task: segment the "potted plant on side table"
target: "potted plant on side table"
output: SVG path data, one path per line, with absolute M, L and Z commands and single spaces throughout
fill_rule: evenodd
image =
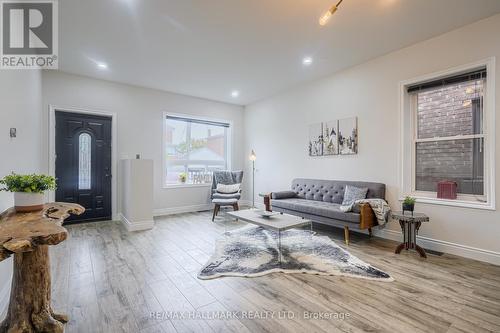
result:
M 181 172 L 183 173 L 180 173 L 178 177 L 179 177 L 179 181 L 183 184 L 186 183 L 187 179 L 187 174 L 185 172 Z
M 405 211 L 409 211 L 413 215 L 415 203 L 416 203 L 416 199 L 412 197 L 408 196 L 406 196 L 402 204 L 402 208 L 403 214 Z
M 55 178 L 51 176 L 34 174 L 28 175 L 21 175 L 13 173 L 0 180 L 0 185 L 3 185 L 0 191 L 6 191 L 14 193 L 15 208 L 17 212 L 26 212 L 42 210 L 45 202 L 45 197 L 44 193 L 47 191 L 56 189 L 56 182 Z

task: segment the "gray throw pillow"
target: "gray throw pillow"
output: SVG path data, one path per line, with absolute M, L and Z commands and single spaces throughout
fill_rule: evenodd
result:
M 360 188 L 352 186 L 347 185 L 345 189 L 344 196 L 342 204 L 342 206 L 347 206 L 352 205 L 355 201 L 365 199 L 367 195 L 368 189 L 369 188 Z

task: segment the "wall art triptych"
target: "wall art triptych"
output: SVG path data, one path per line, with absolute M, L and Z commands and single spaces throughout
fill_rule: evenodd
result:
M 309 156 L 349 155 L 357 154 L 358 150 L 358 140 L 357 117 L 343 119 L 330 121 L 309 125 Z

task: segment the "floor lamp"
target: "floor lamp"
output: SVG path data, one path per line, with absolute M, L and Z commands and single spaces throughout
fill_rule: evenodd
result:
M 252 150 L 249 158 L 252 163 L 252 179 L 253 183 L 252 190 L 252 208 L 255 208 L 255 167 L 256 155 L 254 150 Z

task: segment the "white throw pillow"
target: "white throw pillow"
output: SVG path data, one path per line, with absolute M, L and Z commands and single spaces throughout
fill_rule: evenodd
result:
M 226 184 L 217 184 L 217 192 L 222 193 L 228 194 L 235 193 L 239 192 L 241 185 L 241 184 L 237 183 L 239 184 L 224 185 Z

